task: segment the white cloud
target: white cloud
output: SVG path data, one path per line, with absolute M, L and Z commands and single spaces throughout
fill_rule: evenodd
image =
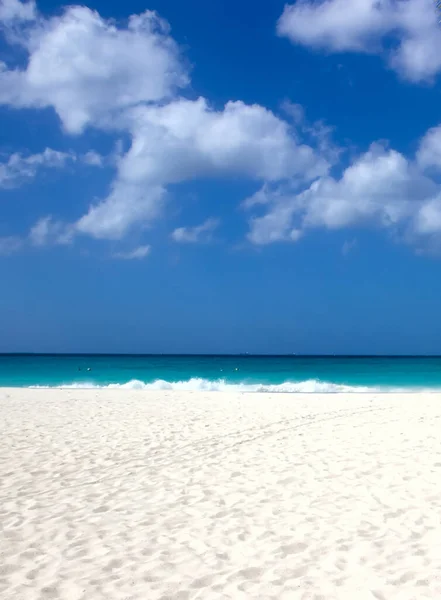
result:
M 168 183 L 178 182 L 196 177 L 224 174 L 236 174 L 255 179 L 273 180 L 282 179 L 297 174 L 304 174 L 306 178 L 312 178 L 327 171 L 329 165 L 309 146 L 298 143 L 288 123 L 277 117 L 270 111 L 259 105 L 247 105 L 239 101 L 227 103 L 223 110 L 215 111 L 203 97 L 195 101 L 179 99 L 165 106 L 142 108 L 133 112 L 131 127 L 134 136 L 132 147 L 126 157 L 124 172 L 133 177 L 146 176 Z
M 370 150 L 344 171 L 341 178 L 337 180 L 329 177 L 317 181 L 305 192 L 301 196 L 301 204 L 305 211 L 303 222 L 306 227 L 318 227 L 322 226 L 333 229 L 351 226 L 361 223 L 377 223 L 382 226 L 388 226 L 400 222 L 412 209 L 410 204 L 429 196 L 436 190 L 433 182 L 420 174 L 404 156 L 393 150 L 387 150 L 380 145 L 373 145 Z
M 82 157 L 82 161 L 86 164 L 90 166 L 96 166 L 100 167 L 103 166 L 104 162 L 104 158 L 98 153 L 94 151 L 89 151 L 84 155 Z
M 415 229 L 416 233 L 424 235 L 429 234 L 437 234 L 441 233 L 441 191 L 433 198 L 422 204 L 417 211 L 415 222 Z
M 0 164 L 0 187 L 7 188 L 19 185 L 25 181 L 34 178 L 40 168 L 63 168 L 68 160 L 75 161 L 75 156 L 71 154 L 57 151 L 47 148 L 41 153 L 25 156 L 19 153 L 15 153 L 9 156 L 8 160 Z
M 199 226 L 191 227 L 179 227 L 172 232 L 171 236 L 174 241 L 181 243 L 196 243 L 209 241 L 213 232 L 219 225 L 219 220 L 217 219 L 209 218 Z
M 41 17 L 31 26 L 26 27 L 21 38 L 15 29 L 7 29 L 12 14 L 31 14 L 31 5 L 22 4 L 16 0 L 8 0 L 4 8 L 6 32 L 14 36 L 14 41 L 20 41 L 29 53 L 28 64 L 24 70 L 17 69 L 9 70 L 4 64 L 0 65 L 0 102 L 17 108 L 26 107 L 54 107 L 66 130 L 71 133 L 81 133 L 86 126 L 98 124 L 112 126 L 113 120 L 120 110 L 140 103 L 161 101 L 171 96 L 177 88 L 187 85 L 188 77 L 182 63 L 178 47 L 169 34 L 168 24 L 151 11 L 131 16 L 126 27 L 118 27 L 115 22 L 103 19 L 98 13 L 83 6 L 68 7 L 62 15 L 46 19 Z
M 422 139 L 419 146 L 417 154 L 417 161 L 422 168 L 432 168 L 441 169 L 441 126 L 440 126 L 429 129 L 429 130 Z
M 19 22 L 33 21 L 36 17 L 36 6 L 34 1 L 22 2 L 18 0 L 2 0 L 0 7 L 0 21 L 9 25 Z
M 166 192 L 162 186 L 150 186 L 117 179 L 110 194 L 103 202 L 90 207 L 89 211 L 76 222 L 75 227 L 78 233 L 89 235 L 98 239 L 121 239 L 133 225 L 137 224 L 145 227 L 153 222 L 160 214 L 164 203 Z
M 241 176 L 257 180 L 270 181 L 296 176 L 302 179 L 311 179 L 328 171 L 329 165 L 328 161 L 315 152 L 311 146 L 297 142 L 295 133 L 288 124 L 260 105 L 247 105 L 241 102 L 230 102 L 220 111 L 213 110 L 204 98 L 193 101 L 178 99 L 163 106 L 141 107 L 125 114 L 126 126 L 132 133 L 131 149 L 119 159 L 118 173 L 109 197 L 90 209 L 77 224 L 78 230 L 98 238 L 121 238 L 135 223 L 147 225 L 159 216 L 165 199 L 167 185 L 202 177 L 217 176 Z
M 279 35 L 287 37 L 294 43 L 314 48 L 334 52 L 359 52 L 385 55 L 389 65 L 404 77 L 412 81 L 431 80 L 441 69 L 441 34 L 438 14 L 434 0 L 325 0 L 321 2 L 310 0 L 299 0 L 293 4 L 286 5 L 283 13 L 278 22 L 277 28 Z
M 141 259 L 147 257 L 150 253 L 151 248 L 148 244 L 143 246 L 140 246 L 133 250 L 128 252 L 115 253 L 112 257 L 126 260 Z
M 290 185 L 273 187 L 265 186 L 250 198 L 244 202 L 244 207 L 249 208 L 260 205 L 266 205 L 266 213 L 262 216 L 256 217 L 252 217 L 250 221 L 250 231 L 247 237 L 252 244 L 259 245 L 267 245 L 275 242 L 288 241 L 297 241 L 301 236 L 301 229 L 293 221 L 293 216 L 296 211 L 297 197 Z
M 14 236 L 8 236 L 4 237 L 0 237 L 0 256 L 8 256 L 13 254 L 20 250 L 23 244 L 22 240 L 18 237 Z
M 47 216 L 39 219 L 29 232 L 29 241 L 34 246 L 43 246 L 49 244 L 62 244 L 62 245 L 71 243 L 73 236 L 72 228 L 61 222 L 54 220 L 52 216 Z
M 262 245 L 280 241 L 295 241 L 302 234 L 316 228 L 341 229 L 355 227 L 378 227 L 397 233 L 408 241 L 420 243 L 420 236 L 441 232 L 441 194 L 440 185 L 426 175 L 417 162 L 406 159 L 402 154 L 374 143 L 369 150 L 343 171 L 339 178 L 327 176 L 317 179 L 308 188 L 301 190 L 289 184 L 274 187 L 266 186 L 245 202 L 245 208 L 265 213 L 251 217 L 248 238 L 253 244 Z

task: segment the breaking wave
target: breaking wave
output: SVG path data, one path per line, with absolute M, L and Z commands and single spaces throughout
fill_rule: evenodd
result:
M 324 393 L 379 392 L 380 388 L 361 386 L 353 386 L 311 379 L 298 382 L 292 382 L 288 381 L 280 384 L 248 383 L 247 382 L 231 383 L 223 379 L 211 380 L 200 378 L 193 378 L 183 381 L 174 381 L 158 380 L 148 383 L 138 380 L 131 380 L 125 383 L 107 384 L 99 384 L 91 382 L 77 382 L 54 386 L 31 386 L 35 387 L 51 387 L 67 389 L 126 389 L 155 391 L 160 390 L 195 391 L 242 392 L 273 393 Z

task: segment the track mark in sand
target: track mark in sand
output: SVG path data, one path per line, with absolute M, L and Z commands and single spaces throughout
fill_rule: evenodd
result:
M 280 550 L 283 554 L 287 555 L 296 554 L 302 552 L 308 548 L 308 544 L 301 542 L 297 542 L 297 543 L 281 546 Z

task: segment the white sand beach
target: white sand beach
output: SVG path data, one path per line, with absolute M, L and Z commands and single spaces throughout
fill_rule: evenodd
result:
M 5 600 L 72 600 L 301 599 L 400 600 L 441 598 L 441 399 L 438 394 L 290 395 L 154 392 L 122 390 L 60 390 L 0 389 L 0 599 Z

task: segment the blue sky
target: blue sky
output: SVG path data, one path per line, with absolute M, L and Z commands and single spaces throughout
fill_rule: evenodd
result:
M 342 0 L 282 2 L 221 1 L 93 2 L 83 6 L 1 0 L 0 17 L 0 351 L 69 352 L 441 353 L 441 261 L 441 31 L 435 2 L 428 0 Z

